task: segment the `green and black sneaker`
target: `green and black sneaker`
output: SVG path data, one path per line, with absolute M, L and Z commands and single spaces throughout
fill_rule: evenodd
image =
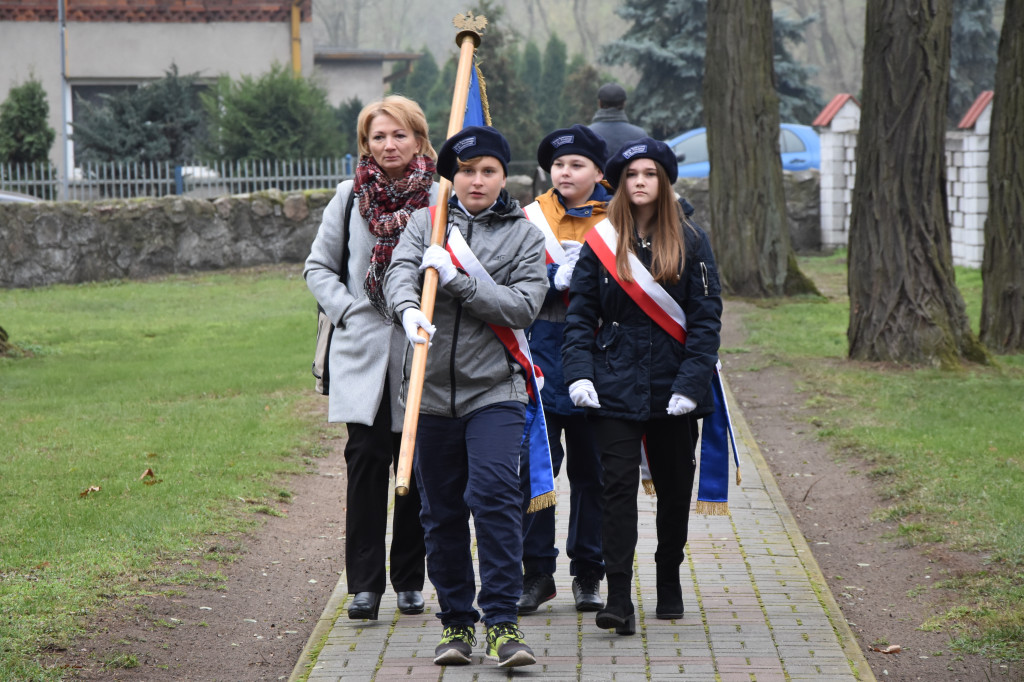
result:
M 441 641 L 435 649 L 435 655 L 433 662 L 438 665 L 463 665 L 471 663 L 472 648 L 476 643 L 475 630 L 472 626 L 458 625 L 453 625 L 444 628 Z
M 529 665 L 536 663 L 536 659 L 533 652 L 529 646 L 525 644 L 523 634 L 514 623 L 504 622 L 488 627 L 487 632 L 486 658 L 493 660 L 497 660 L 499 667 L 513 667 Z

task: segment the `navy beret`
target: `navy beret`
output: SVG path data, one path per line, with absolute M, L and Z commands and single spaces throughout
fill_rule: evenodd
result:
M 678 177 L 678 162 L 671 148 L 665 142 L 645 137 L 626 143 L 607 162 L 605 172 L 605 178 L 614 189 L 618 186 L 620 177 L 625 169 L 632 161 L 643 158 L 648 158 L 653 160 L 664 168 L 671 184 L 675 183 Z
M 549 174 L 554 160 L 562 156 L 571 154 L 583 156 L 593 161 L 601 170 L 608 155 L 607 145 L 604 139 L 585 126 L 577 124 L 569 128 L 558 129 L 548 134 L 541 142 L 538 148 L 537 155 L 538 164 Z
M 458 160 L 465 161 L 482 156 L 489 156 L 499 159 L 507 176 L 508 164 L 511 159 L 511 152 L 508 140 L 497 130 L 490 126 L 468 126 L 446 140 L 439 151 L 436 167 L 440 176 L 452 181 L 458 169 Z

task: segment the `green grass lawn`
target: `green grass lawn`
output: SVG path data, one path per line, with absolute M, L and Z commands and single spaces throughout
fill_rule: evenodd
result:
M 948 629 L 960 649 L 1006 658 L 1024 658 L 1024 359 L 1024 355 L 997 356 L 992 366 L 967 365 L 955 371 L 845 361 L 849 309 L 845 283 L 845 253 L 835 255 L 800 259 L 801 269 L 818 283 L 829 299 L 799 298 L 761 306 L 743 319 L 750 333 L 748 342 L 780 363 L 796 368 L 805 384 L 807 401 L 819 411 L 818 432 L 840 451 L 854 453 L 866 459 L 873 468 L 867 474 L 877 481 L 887 502 L 876 516 L 899 522 L 897 542 L 918 544 L 941 543 L 956 550 L 977 553 L 984 568 L 976 574 L 940 584 L 955 589 L 961 605 L 925 626 Z M 978 330 L 982 284 L 980 270 L 957 269 L 957 278 L 975 334 Z
M 312 395 L 309 368 L 315 331 L 315 304 L 301 277 L 301 266 L 137 281 L 0 291 L 0 323 L 29 357 L 0 358 L 0 581 L 0 679 L 48 679 L 35 661 L 39 650 L 64 644 L 79 631 L 83 616 L 111 596 L 135 590 L 154 572 L 166 579 L 199 579 L 189 561 L 203 535 L 240 532 L 253 524 L 259 511 L 274 511 L 290 497 L 281 484 L 287 474 L 303 471 L 317 447 L 318 424 L 298 404 Z
M 195 557 L 210 534 L 233 534 L 252 527 L 260 513 L 282 508 L 288 498 L 286 476 L 305 470 L 318 449 L 319 418 L 309 415 L 315 307 L 297 265 L 152 280 L 0 291 L 0 324 L 29 355 L 0 361 L 0 679 L 59 679 L 36 662 L 47 648 L 66 644 L 80 629 L 86 615 L 114 597 L 142 589 L 159 590 L 165 582 L 217 580 L 197 573 Z M 1024 655 L 1024 494 L 1024 356 L 1001 356 L 993 366 L 946 371 L 846 362 L 845 256 L 801 258 L 801 266 L 831 297 L 764 303 L 745 316 L 750 346 L 800 372 L 808 400 L 817 408 L 819 433 L 841 450 L 867 458 L 889 501 L 877 514 L 900 522 L 896 542 L 937 543 L 979 554 L 985 570 L 952 583 L 961 604 L 927 626 L 947 629 L 961 649 L 1014 659 Z M 980 310 L 980 272 L 958 270 L 958 279 L 973 321 Z

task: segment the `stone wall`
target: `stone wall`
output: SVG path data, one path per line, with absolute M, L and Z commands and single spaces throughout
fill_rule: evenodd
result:
M 794 250 L 799 253 L 812 253 L 822 250 L 820 219 L 820 206 L 819 175 L 817 171 L 809 171 L 784 172 L 783 176 L 791 241 Z M 708 196 L 709 189 L 708 178 L 680 178 L 675 185 L 676 192 L 687 199 L 695 208 L 693 219 L 711 234 L 714 227 L 710 218 L 710 204 Z
M 332 190 L 289 194 L 273 191 L 208 200 L 177 197 L 87 202 L 68 202 L 25 204 L 0 204 L 0 287 L 27 287 L 125 278 L 130 279 L 166 274 L 285 262 L 302 262 L 307 256 L 325 207 L 333 195 Z
M 158 275 L 286 262 L 299 264 L 305 260 L 333 190 L 286 194 L 276 191 L 208 199 L 179 197 L 121 200 L 0 205 L 0 288 L 28 287 L 119 279 L 136 279 Z M 820 249 L 817 172 L 784 173 L 793 247 L 800 253 Z M 709 216 L 707 179 L 683 180 L 675 188 L 696 207 L 695 219 L 709 231 L 713 229 Z M 508 190 L 524 204 L 532 199 L 530 177 L 510 176 Z

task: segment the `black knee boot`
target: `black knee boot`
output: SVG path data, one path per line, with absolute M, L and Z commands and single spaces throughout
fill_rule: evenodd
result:
M 624 573 L 612 573 L 607 575 L 608 595 L 606 606 L 597 613 L 595 622 L 598 627 L 604 629 L 614 629 L 618 635 L 631 635 L 635 633 L 635 615 L 634 608 L 631 598 L 631 575 Z
M 657 566 L 657 577 L 656 581 L 657 597 L 656 618 L 661 619 L 678 619 L 684 616 L 684 607 L 682 598 L 678 564 L 658 564 Z

